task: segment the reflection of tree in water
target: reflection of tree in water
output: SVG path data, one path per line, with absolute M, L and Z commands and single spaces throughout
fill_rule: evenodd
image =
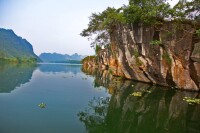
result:
M 200 130 L 200 105 L 189 105 L 182 99 L 185 97 L 193 97 L 200 98 L 200 93 L 181 91 L 171 90 L 163 88 L 164 87 L 154 86 L 139 82 L 135 82 L 128 80 L 121 80 L 120 78 L 112 77 L 104 73 L 108 72 L 96 71 L 94 76 L 95 76 L 95 81 L 98 86 L 103 86 L 109 90 L 112 95 L 109 101 L 106 103 L 105 108 L 96 100 L 92 100 L 93 105 L 92 108 L 88 106 L 90 111 L 86 110 L 82 112 L 81 116 L 79 112 L 79 117 L 81 121 L 85 124 L 86 128 L 89 133 L 128 133 L 167 133 L 183 133 L 187 132 L 194 133 L 198 133 Z M 104 112 L 102 116 L 101 113 L 94 113 L 98 105 Z M 130 94 L 135 92 L 140 92 L 142 93 L 141 97 L 136 97 Z
M 79 120 L 85 124 L 86 130 L 90 133 L 104 133 L 106 130 L 107 129 L 106 126 L 105 118 L 107 114 L 108 104 L 110 99 L 109 97 L 105 98 L 101 97 L 95 98 L 95 97 L 90 101 L 89 102 L 88 107 L 83 111 L 78 113 Z
M 24 84 L 30 80 L 32 76 L 32 74 L 36 67 L 36 64 L 16 64 L 6 63 L 0 62 L 0 93 L 8 93 L 15 89 L 17 87 L 21 85 L 22 84 Z

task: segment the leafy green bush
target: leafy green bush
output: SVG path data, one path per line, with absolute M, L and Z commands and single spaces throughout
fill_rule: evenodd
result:
M 112 76 L 113 72 L 110 68 L 109 70 L 109 74 L 111 74 Z
M 101 46 L 97 45 L 96 44 L 95 50 L 96 56 L 98 54 L 101 49 Z
M 168 64 L 171 65 L 172 61 L 172 60 L 169 55 L 168 53 L 164 53 L 162 56 L 163 60 L 164 58 Z
M 149 43 L 152 45 L 161 45 L 163 43 L 159 40 L 154 40 Z
M 199 38 L 200 36 L 200 29 L 199 29 L 197 30 L 196 31 L 197 36 L 198 35 Z
M 139 52 L 138 51 L 134 49 L 133 54 L 137 59 L 139 56 Z
M 137 57 L 136 60 L 136 64 L 137 66 L 141 66 L 143 64 L 141 60 Z

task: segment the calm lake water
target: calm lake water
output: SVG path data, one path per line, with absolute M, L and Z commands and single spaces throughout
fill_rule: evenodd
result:
M 200 105 L 190 105 L 183 100 L 184 97 L 191 97 L 200 98 L 200 94 L 198 93 L 172 90 L 139 82 L 134 82 L 130 80 L 125 80 L 109 75 L 109 71 L 98 71 L 90 69 L 81 71 L 81 65 L 53 64 L 22 65 L 6 64 L 0 64 L 0 133 L 200 133 Z M 143 95 L 139 98 L 130 94 L 135 92 L 139 92 Z M 41 103 L 45 103 L 46 107 L 41 109 L 38 105 Z

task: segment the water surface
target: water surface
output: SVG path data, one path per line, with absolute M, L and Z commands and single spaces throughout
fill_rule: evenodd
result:
M 67 65 L 59 64 L 61 65 L 51 64 L 44 64 L 36 66 L 32 65 L 19 65 L 5 64 L 0 66 L 0 91 L 1 89 L 0 98 L 0 133 L 64 133 L 68 132 L 74 133 L 85 132 L 84 126 L 79 120 L 77 116 L 78 112 L 79 112 L 87 106 L 89 100 L 95 97 L 105 97 L 109 96 L 105 89 L 94 89 L 93 84 L 93 78 L 82 73 L 80 69 L 82 67 L 79 65 Z M 46 104 L 46 108 L 42 109 L 38 107 L 38 104 L 42 103 L 42 102 Z
M 199 93 L 173 90 L 166 88 L 129 80 L 124 80 L 120 78 L 111 76 L 108 71 L 99 71 L 91 69 L 81 70 L 81 65 L 57 64 L 19 65 L 7 64 L 0 64 L 0 133 L 85 133 L 142 133 L 200 133 L 200 105 L 190 105 L 183 100 L 184 96 L 199 98 Z M 135 92 L 142 92 L 142 97 L 135 97 L 130 94 Z M 37 106 L 42 102 L 46 104 L 46 108 L 41 108 Z

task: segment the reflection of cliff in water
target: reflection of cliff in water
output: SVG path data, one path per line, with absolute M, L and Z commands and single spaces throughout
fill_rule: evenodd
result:
M 36 67 L 36 65 L 32 64 L 16 64 L 4 63 L 0 63 L 0 93 L 8 93 L 15 89 L 17 87 L 21 85 L 21 84 L 25 84 L 27 81 L 28 83 L 32 76 L 32 74 L 33 72 Z
M 54 63 L 50 64 L 40 64 L 39 67 L 40 71 L 49 73 L 50 72 L 56 73 L 57 72 L 66 72 L 64 73 L 72 72 L 74 74 L 80 73 L 80 71 L 81 65 L 77 65 L 63 64 L 57 64 L 59 63 L 55 64 L 57 63 L 53 64 Z
M 103 99 L 99 98 L 93 99 L 88 103 L 90 103 L 86 110 L 79 113 L 78 115 L 80 120 L 85 124 L 86 130 L 90 133 L 98 133 L 102 132 L 115 133 L 175 133 L 196 133 L 200 132 L 200 105 L 190 105 L 182 100 L 185 96 L 189 97 L 193 97 L 200 98 L 199 93 L 171 90 L 165 89 L 162 87 L 154 86 L 146 84 L 139 82 L 134 82 L 130 80 L 125 80 L 115 77 L 110 76 L 108 71 L 94 71 L 93 72 L 91 68 L 87 70 L 83 69 L 84 72 L 88 74 L 93 74 L 95 78 L 94 85 L 99 86 L 103 86 L 109 90 L 112 95 L 109 102 L 106 102 L 107 97 Z M 141 97 L 137 97 L 130 95 L 134 92 L 141 92 L 142 96 Z

